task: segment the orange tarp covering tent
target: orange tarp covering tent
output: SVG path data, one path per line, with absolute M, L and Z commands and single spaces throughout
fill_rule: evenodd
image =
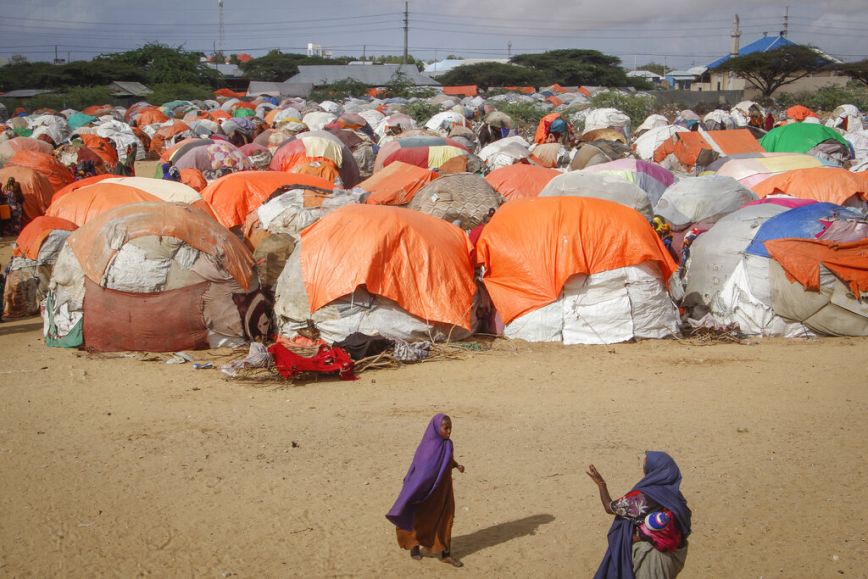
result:
M 779 263 L 787 274 L 788 279 L 797 281 L 808 290 L 819 291 L 820 283 L 820 268 L 821 264 L 848 285 L 858 300 L 861 294 L 868 293 L 868 238 L 853 242 L 839 244 L 833 241 L 810 239 L 781 239 L 766 241 L 765 246 L 772 258 Z
M 158 197 L 140 189 L 128 186 L 110 183 L 98 183 L 76 190 L 66 194 L 60 199 L 53 202 L 46 213 L 49 216 L 62 218 L 74 223 L 80 227 L 107 211 L 122 205 L 145 202 L 162 202 Z
M 222 267 L 246 290 L 252 275 L 253 257 L 239 238 L 221 226 L 200 210 L 187 205 L 161 202 L 156 204 L 142 203 L 120 206 L 95 217 L 88 225 L 79 229 L 67 239 L 67 244 L 76 255 L 85 275 L 91 280 L 97 282 L 101 281 L 106 268 L 120 248 L 108 241 L 116 234 L 117 221 L 122 222 L 125 241 L 145 236 L 174 237 L 205 253 L 213 256 L 219 249 Z
M 83 114 L 97 117 L 109 114 L 111 114 L 113 109 L 112 105 L 105 104 L 101 105 L 91 105 L 85 108 L 81 111 Z
M 42 244 L 52 231 L 57 230 L 73 231 L 78 227 L 73 223 L 61 218 L 45 216 L 39 216 L 25 226 L 21 231 L 17 239 L 12 255 L 16 257 L 25 257 L 36 262 Z
M 243 98 L 246 96 L 246 92 L 237 92 L 232 90 L 228 88 L 221 88 L 214 91 L 213 93 L 216 97 L 235 98 Z
M 366 204 L 379 205 L 406 205 L 412 200 L 418 190 L 439 176 L 435 171 L 402 162 L 396 161 L 387 166 L 383 169 L 374 173 L 371 177 L 360 183 L 358 187 L 370 193 L 366 200 Z
M 485 177 L 487 182 L 508 201 L 514 201 L 519 199 L 536 197 L 551 180 L 562 173 L 554 169 L 531 164 L 515 163 L 515 164 L 496 169 Z
M 654 161 L 660 163 L 670 154 L 674 153 L 677 159 L 684 165 L 688 167 L 695 166 L 699 157 L 703 150 L 715 150 L 715 146 L 702 135 L 706 134 L 717 146 L 723 156 L 744 153 L 765 153 L 759 143 L 747 129 L 736 129 L 734 130 L 708 131 L 704 133 L 696 132 L 678 132 L 662 143 L 654 152 Z
M 478 95 L 478 85 L 462 85 L 460 86 L 445 86 L 441 87 L 442 93 L 451 96 L 465 96 L 472 97 Z
M 103 174 L 99 175 L 96 175 L 72 182 L 61 189 L 55 192 L 51 199 L 52 203 L 56 201 L 69 193 L 99 182 L 103 180 L 117 177 L 117 175 L 109 174 Z
M 44 176 L 51 184 L 55 191 L 74 181 L 74 176 L 72 172 L 64 166 L 52 155 L 30 150 L 22 150 L 17 152 L 7 164 L 9 166 L 29 167 Z
M 550 103 L 554 106 L 556 107 L 562 105 L 563 101 L 559 98 L 555 96 L 550 96 L 545 99 L 545 100 Z
M 278 188 L 293 185 L 300 185 L 316 187 L 331 192 L 335 186 L 326 180 L 312 176 L 273 171 L 243 171 L 224 176 L 210 183 L 201 193 L 202 197 L 211 207 L 217 219 L 224 227 L 233 228 L 242 225 L 250 212 L 255 210 L 266 201 Z
M 795 105 L 788 108 L 786 112 L 787 118 L 792 119 L 796 121 L 802 122 L 809 117 L 817 117 L 816 113 L 815 113 L 810 109 L 802 105 Z
M 559 297 L 567 280 L 577 274 L 593 274 L 649 262 L 658 263 L 664 280 L 668 281 L 677 267 L 657 234 L 640 213 L 623 205 L 602 199 L 569 197 L 543 197 L 505 203 L 495 214 L 483 230 L 476 247 L 477 264 L 486 266 L 484 283 L 504 323 L 556 301 Z
M 168 118 L 159 108 L 153 107 L 141 110 L 135 118 L 136 125 L 140 127 L 152 124 L 167 122 Z
M 402 309 L 423 320 L 444 323 L 471 329 L 471 309 L 476 290 L 470 258 L 471 246 L 466 234 L 457 227 L 441 219 L 405 208 L 373 205 L 347 205 L 319 220 L 301 233 L 301 265 L 310 308 L 313 312 L 364 285 L 369 292 L 395 301 Z
M 560 113 L 554 112 L 543 117 L 539 122 L 534 135 L 534 143 L 540 144 L 545 142 L 546 138 L 548 135 L 548 129 L 555 120 L 561 117 Z
M 868 173 L 853 173 L 842 168 L 818 167 L 817 168 L 797 169 L 775 175 L 753 186 L 754 192 L 761 197 L 777 194 L 784 194 L 794 197 L 815 200 L 821 202 L 829 202 L 841 205 L 853 197 L 868 199 Z
M 165 146 L 165 141 L 174 137 L 181 133 L 191 130 L 188 125 L 182 121 L 176 121 L 171 125 L 160 127 L 152 137 L 149 149 L 152 153 L 161 154 Z
M 21 150 L 28 150 L 41 152 L 47 154 L 52 154 L 53 150 L 52 146 L 48 143 L 41 140 L 28 137 L 16 137 L 0 143 L 0 162 L 4 162 L 10 159 Z
M 589 99 L 592 96 L 590 92 L 586 87 L 582 86 L 578 87 L 578 92 Z
M 194 168 L 184 168 L 179 171 L 182 183 L 192 188 L 201 193 L 208 184 L 201 171 Z
M 79 136 L 85 146 L 94 152 L 108 167 L 113 168 L 117 166 L 119 160 L 117 151 L 110 141 L 106 138 L 93 134 L 83 134 Z
M 13 166 L 6 166 L 0 170 L 0 185 L 4 186 L 10 177 L 14 178 L 20 184 L 22 193 L 24 197 L 23 214 L 25 224 L 39 216 L 44 215 L 51 203 L 54 189 L 48 179 L 33 169 L 27 167 Z

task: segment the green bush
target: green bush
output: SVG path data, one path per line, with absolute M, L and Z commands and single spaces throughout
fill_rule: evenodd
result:
M 19 106 L 23 106 L 28 112 L 43 108 L 50 108 L 58 111 L 69 108 L 79 110 L 91 105 L 110 104 L 116 104 L 115 100 L 111 95 L 107 87 L 73 87 L 61 92 L 42 94 L 19 103 L 18 99 L 0 99 L 11 113 Z
M 796 104 L 801 104 L 813 110 L 831 112 L 838 106 L 844 104 L 851 104 L 864 111 L 868 108 L 868 87 L 857 82 L 851 82 L 846 87 L 834 86 L 828 86 L 820 88 L 813 92 L 789 93 L 780 94 L 774 98 L 775 103 L 782 108 L 787 108 Z
M 405 109 L 405 113 L 413 118 L 418 125 L 421 125 L 428 121 L 432 116 L 440 112 L 440 106 L 420 100 L 410 103 Z
M 595 108 L 615 108 L 623 112 L 629 116 L 633 127 L 640 125 L 653 111 L 656 105 L 656 101 L 652 96 L 643 94 L 631 94 L 614 91 L 605 91 L 596 95 L 591 98 L 591 105 Z
M 181 83 L 175 84 L 169 83 L 167 84 L 156 84 L 149 87 L 153 92 L 144 98 L 150 103 L 157 105 L 175 100 L 202 100 L 213 99 L 214 95 L 210 87 L 186 83 Z
M 348 78 L 317 89 L 313 90 L 309 96 L 310 100 L 321 102 L 327 100 L 337 101 L 350 97 L 357 97 L 364 96 L 368 89 L 367 85 L 361 82 Z
M 516 129 L 521 130 L 531 127 L 536 127 L 542 117 L 547 114 L 547 109 L 536 102 L 505 102 L 496 104 L 497 110 L 503 112 L 511 117 L 516 125 Z

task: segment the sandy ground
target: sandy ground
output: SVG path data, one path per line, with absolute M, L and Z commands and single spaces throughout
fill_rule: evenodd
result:
M 642 450 L 667 449 L 682 466 L 684 491 L 694 512 L 694 531 L 683 577 L 865 577 L 868 467 L 868 339 L 765 340 L 747 345 L 653 341 L 604 347 L 567 347 L 498 341 L 492 350 L 453 360 L 366 373 L 356 382 L 254 385 L 225 381 L 218 371 L 45 348 L 41 343 L 39 318 L 0 323 L 0 576 L 13 577 L 322 577 L 355 576 L 591 577 L 604 550 L 609 520 L 584 469 L 593 461 L 617 494 L 639 480 Z M 440 410 L 453 415 L 456 454 L 468 472 L 454 475 L 457 509 L 453 549 L 467 566 L 457 571 L 430 559 L 415 563 L 396 546 L 394 529 L 385 519 L 428 418 Z M 8 248 L 0 248 L 0 264 L 8 260 Z

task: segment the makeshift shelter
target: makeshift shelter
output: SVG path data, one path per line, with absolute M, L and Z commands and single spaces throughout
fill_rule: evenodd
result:
M 228 173 L 251 170 L 255 168 L 253 164 L 245 154 L 229 142 L 223 141 L 219 141 L 203 146 L 196 146 L 183 153 L 175 156 L 173 163 L 178 169 L 198 169 L 206 179 L 216 179 Z
M 765 151 L 772 152 L 781 152 L 804 153 L 815 156 L 822 160 L 838 165 L 851 158 L 848 142 L 842 135 L 832 128 L 817 124 L 805 123 L 793 123 L 774 128 L 759 141 Z
M 38 151 L 37 150 L 19 150 L 6 164 L 7 167 L 15 166 L 33 169 L 47 179 L 55 191 L 74 181 L 74 177 L 71 171 L 60 163 L 53 155 L 44 153 Z
M 599 199 L 568 197 L 553 197 L 520 200 L 508 203 L 499 210 L 483 230 L 476 247 L 477 264 L 485 267 L 484 284 L 498 313 L 505 325 L 504 336 L 532 341 L 561 341 L 566 344 L 614 343 L 636 338 L 660 338 L 677 334 L 678 314 L 665 288 L 676 267 L 656 233 L 638 212 L 614 202 Z
M 458 173 L 442 176 L 421 188 L 406 207 L 443 219 L 457 225 L 463 229 L 468 230 L 484 222 L 489 215 L 503 203 L 503 199 L 481 175 L 470 173 Z
M 868 309 L 864 299 L 868 291 L 868 275 L 865 265 L 868 254 L 868 238 L 864 237 L 860 240 L 847 243 L 838 243 L 826 240 L 784 239 L 768 242 L 766 246 L 772 257 L 770 268 L 772 306 L 777 314 L 785 319 L 802 324 L 817 334 L 844 336 L 868 336 Z
M 15 138 L 0 142 L 0 168 L 11 160 L 19 151 L 26 150 L 35 151 L 50 155 L 53 149 L 49 143 L 36 139 L 28 137 L 13 137 Z
M 759 143 L 748 130 L 743 129 L 677 133 L 665 141 L 655 150 L 653 160 L 658 163 L 662 163 L 669 157 L 677 160 L 676 166 L 684 172 L 691 172 L 697 167 L 705 167 L 721 156 L 749 153 L 762 153 L 763 150 Z
M 530 157 L 529 143 L 521 136 L 516 135 L 501 139 L 486 145 L 479 151 L 478 156 L 491 171 L 522 162 Z
M 761 197 L 781 194 L 799 198 L 823 201 L 865 209 L 868 201 L 868 173 L 853 173 L 842 168 L 821 167 L 817 168 L 798 169 L 775 175 L 754 186 L 753 190 Z
M 16 240 L 8 268 L 3 297 L 3 317 L 10 318 L 29 316 L 39 313 L 40 304 L 48 289 L 48 284 L 55 261 L 69 234 L 76 228 L 75 224 L 59 218 L 39 216 L 25 226 Z
M 91 351 L 117 351 L 126 350 L 164 352 L 238 345 L 244 342 L 246 327 L 233 297 L 237 294 L 249 302 L 256 298 L 247 293 L 254 288 L 252 256 L 240 240 L 198 209 L 180 204 L 160 203 L 138 203 L 115 208 L 102 214 L 70 235 L 55 264 L 44 312 L 46 345 L 70 347 L 82 346 Z
M 774 175 L 797 169 L 819 167 L 823 166 L 822 162 L 814 156 L 796 153 L 771 153 L 763 152 L 732 155 L 720 158 L 707 167 L 701 176 L 712 174 L 731 177 L 737 180 L 746 187 L 751 188 Z
M 278 189 L 296 186 L 309 186 L 318 188 L 329 194 L 334 188 L 332 183 L 322 178 L 311 175 L 285 173 L 278 171 L 245 171 L 224 176 L 210 183 L 201 193 L 202 198 L 209 204 L 220 224 L 230 229 L 238 227 L 245 223 L 247 216 L 270 198 Z
M 340 340 L 355 332 L 405 339 L 421 338 L 431 340 L 460 339 L 469 335 L 474 327 L 473 317 L 476 289 L 470 257 L 471 247 L 466 235 L 457 227 L 428 215 L 398 207 L 367 205 L 349 205 L 330 214 L 302 232 L 300 243 L 293 252 L 277 284 L 275 314 L 280 333 L 291 338 L 301 329 L 313 324 L 327 342 Z
M 428 169 L 438 169 L 455 157 L 466 157 L 469 153 L 462 145 L 455 140 L 443 137 L 425 136 L 406 136 L 381 145 L 375 161 L 374 168 L 375 173 L 392 163 L 398 161 Z
M 680 231 L 695 223 L 704 222 L 714 222 L 757 198 L 755 194 L 730 177 L 710 176 L 684 178 L 670 186 L 661 197 L 654 209 L 655 214 L 666 220 L 673 230 Z
M 22 209 L 23 217 L 22 224 L 25 225 L 30 221 L 45 214 L 52 201 L 52 196 L 54 192 L 54 188 L 47 178 L 32 168 L 19 166 L 7 166 L 0 169 L 0 185 L 4 186 L 10 178 L 14 178 L 20 185 L 24 200 Z
M 554 169 L 523 163 L 516 163 L 492 170 L 484 179 L 507 201 L 514 201 L 520 199 L 537 197 L 548 183 L 562 174 Z
M 375 205 L 405 205 L 409 203 L 420 189 L 438 177 L 437 173 L 432 170 L 396 161 L 357 185 L 358 189 L 368 194 L 365 203 Z
M 299 134 L 296 138 L 286 142 L 277 149 L 273 155 L 270 170 L 306 174 L 320 177 L 345 188 L 350 188 L 356 185 L 360 180 L 359 170 L 351 151 L 334 135 L 326 131 L 313 131 Z
M 596 198 L 609 200 L 631 208 L 637 211 L 650 221 L 653 216 L 651 203 L 648 195 L 640 188 L 634 184 L 613 175 L 605 174 L 586 173 L 582 171 L 571 171 L 560 175 L 551 180 L 540 193 L 539 197 L 553 197 L 564 196 Z
M 680 134 L 690 132 L 686 128 L 674 125 L 666 125 L 662 126 L 655 126 L 650 128 L 637 137 L 633 144 L 633 148 L 639 158 L 648 161 L 653 160 L 659 147 L 672 138 L 676 134 Z
M 674 183 L 675 177 L 672 172 L 656 164 L 641 160 L 633 159 L 619 159 L 610 162 L 593 165 L 583 170 L 588 173 L 598 173 L 612 175 L 634 184 L 646 192 L 653 207 L 667 188 Z
M 858 213 L 840 206 L 828 203 L 816 203 L 781 212 L 768 218 L 755 229 L 751 240 L 739 257 L 732 271 L 709 302 L 710 312 L 718 322 L 725 324 L 737 324 L 743 333 L 755 335 L 804 336 L 807 332 L 799 319 L 785 319 L 778 314 L 773 306 L 770 255 L 767 244 L 780 239 L 821 239 L 847 242 L 855 238 L 860 239 L 868 235 L 868 224 L 863 221 Z M 691 255 L 691 263 L 698 257 Z

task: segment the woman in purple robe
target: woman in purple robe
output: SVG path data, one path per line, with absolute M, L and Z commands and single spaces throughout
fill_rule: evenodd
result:
M 442 562 L 458 567 L 464 566 L 460 561 L 451 556 L 450 549 L 455 507 L 451 470 L 456 467 L 462 474 L 465 468 L 456 462 L 453 456 L 453 445 L 451 439 L 452 420 L 445 414 L 437 414 L 430 421 L 403 482 L 402 490 L 386 518 L 397 526 L 397 539 L 400 546 L 411 551 L 411 557 L 416 560 L 422 559 L 422 548 L 426 549 L 426 554 L 439 555 Z

